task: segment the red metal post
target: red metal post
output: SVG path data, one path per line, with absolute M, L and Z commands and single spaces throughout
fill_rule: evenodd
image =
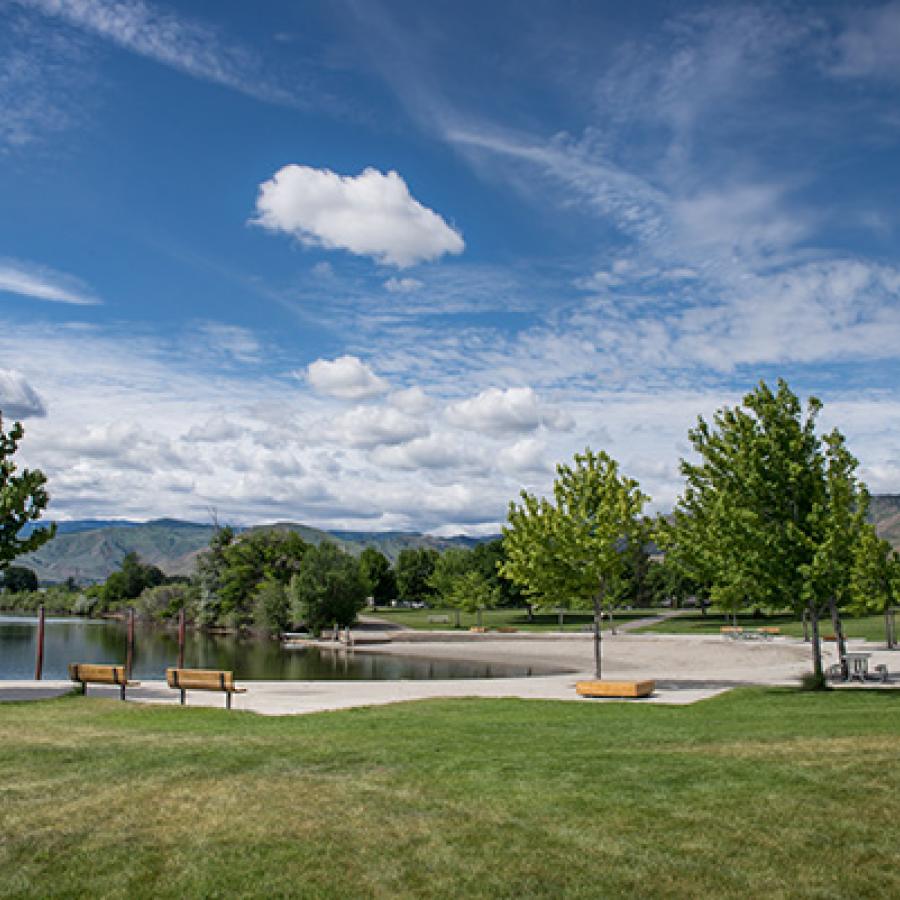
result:
M 179 612 L 178 635 L 179 647 L 177 668 L 181 669 L 184 668 L 185 638 L 185 611 L 183 607 Z
M 133 607 L 129 609 L 127 631 L 126 664 L 126 678 L 131 680 L 133 665 L 134 637 L 134 631 L 135 613 Z
M 38 619 L 38 625 L 35 672 L 35 680 L 42 680 L 42 673 L 44 650 L 45 624 L 45 608 L 42 603 L 39 608 Z

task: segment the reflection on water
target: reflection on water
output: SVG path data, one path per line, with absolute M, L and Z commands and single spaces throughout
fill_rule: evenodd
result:
M 325 650 L 314 648 L 284 650 L 277 641 L 188 631 L 185 649 L 185 667 L 233 670 L 237 679 L 284 680 L 386 680 L 506 677 L 532 674 L 526 667 L 445 660 L 412 659 L 381 654 L 349 653 L 341 649 Z M 70 662 L 93 663 L 124 663 L 126 647 L 126 629 L 124 623 L 112 620 L 91 620 L 72 618 L 46 618 L 43 677 L 49 679 L 68 678 L 67 666 Z M 0 616 L 0 679 L 33 679 L 36 651 L 37 618 L 24 616 Z M 166 667 L 177 665 L 178 645 L 177 632 L 137 625 L 135 638 L 133 678 L 163 678 Z

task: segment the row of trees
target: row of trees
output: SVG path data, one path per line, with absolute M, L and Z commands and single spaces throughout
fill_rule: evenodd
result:
M 735 611 L 750 607 L 805 614 L 812 624 L 813 683 L 824 684 L 819 628 L 820 618 L 829 615 L 843 655 L 841 611 L 886 611 L 900 597 L 900 558 L 867 522 L 868 496 L 842 434 L 836 429 L 820 438 L 814 425 L 822 404 L 812 397 L 804 410 L 798 398 L 781 379 L 773 392 L 764 382 L 745 397 L 741 407 L 720 409 L 709 424 L 702 417 L 689 435 L 697 459 L 680 463 L 687 484 L 671 518 L 652 522 L 641 514 L 647 498 L 606 453 L 576 454 L 574 466 L 559 465 L 552 498 L 537 498 L 523 491 L 520 502 L 511 504 L 502 543 L 507 557 L 500 570 L 536 604 L 559 605 L 561 601 L 594 608 L 596 621 L 605 603 L 615 602 L 615 586 L 622 577 L 632 553 L 652 537 L 666 553 L 666 580 L 691 586 L 720 607 Z M 595 652 L 598 678 L 601 670 L 599 626 L 595 624 Z

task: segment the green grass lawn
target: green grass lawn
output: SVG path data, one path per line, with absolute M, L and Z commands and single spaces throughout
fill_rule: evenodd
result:
M 900 693 L 844 690 L 819 694 L 749 688 L 689 707 L 506 700 L 430 701 L 296 717 L 273 718 L 205 709 L 164 708 L 75 696 L 41 703 L 0 704 L 0 895 L 10 897 L 516 897 L 880 897 L 900 895 L 895 828 L 900 816 Z
M 709 611 L 705 617 L 699 612 L 686 612 L 673 619 L 638 629 L 642 632 L 669 633 L 717 634 L 724 625 L 731 625 L 733 620 L 731 615 L 725 616 L 720 612 Z M 851 638 L 864 638 L 870 641 L 883 643 L 885 639 L 884 618 L 881 614 L 858 617 L 842 617 L 845 634 Z M 779 626 L 783 635 L 799 637 L 803 635 L 802 623 L 792 614 L 785 613 L 780 615 L 771 614 L 760 617 L 755 617 L 749 614 L 738 614 L 738 626 L 751 629 L 766 626 Z M 833 631 L 830 619 L 826 619 L 820 622 L 820 628 L 823 634 L 829 634 Z
M 482 612 L 483 625 L 490 628 L 511 627 L 523 631 L 581 631 L 592 625 L 593 615 L 588 611 L 564 612 L 562 629 L 559 624 L 559 615 L 554 611 L 536 610 L 530 623 L 525 609 L 493 609 Z M 412 628 L 426 630 L 444 630 L 455 627 L 455 611 L 451 609 L 397 609 L 380 607 L 372 615 L 397 624 Z M 616 623 L 658 614 L 659 610 L 615 610 Z M 467 629 L 477 624 L 477 614 L 461 612 L 460 619 L 462 628 Z M 448 616 L 448 623 L 429 622 L 429 618 Z M 604 619 L 603 630 L 610 628 L 609 622 Z

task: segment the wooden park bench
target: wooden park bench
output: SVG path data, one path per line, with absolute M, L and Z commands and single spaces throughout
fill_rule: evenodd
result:
M 645 681 L 601 681 L 581 681 L 576 683 L 576 691 L 579 696 L 600 698 L 605 697 L 635 698 L 648 696 L 652 694 L 655 688 L 655 682 L 651 680 Z
M 724 626 L 720 628 L 720 633 L 725 637 L 733 639 L 738 639 L 744 636 L 744 630 L 742 627 L 734 626 Z
M 764 626 L 757 629 L 757 631 L 768 639 L 770 639 L 781 634 L 780 628 L 776 626 Z
M 232 694 L 246 692 L 246 688 L 239 688 L 235 686 L 232 671 L 167 668 L 166 673 L 167 682 L 169 687 L 180 691 L 180 704 L 185 706 L 187 690 L 222 691 L 226 696 L 226 709 L 231 709 Z
M 125 666 L 93 664 L 69 664 L 69 678 L 80 685 L 82 694 L 86 694 L 87 683 L 114 685 L 120 687 L 120 698 L 124 701 L 126 687 L 132 687 L 139 686 L 140 682 L 127 680 Z

